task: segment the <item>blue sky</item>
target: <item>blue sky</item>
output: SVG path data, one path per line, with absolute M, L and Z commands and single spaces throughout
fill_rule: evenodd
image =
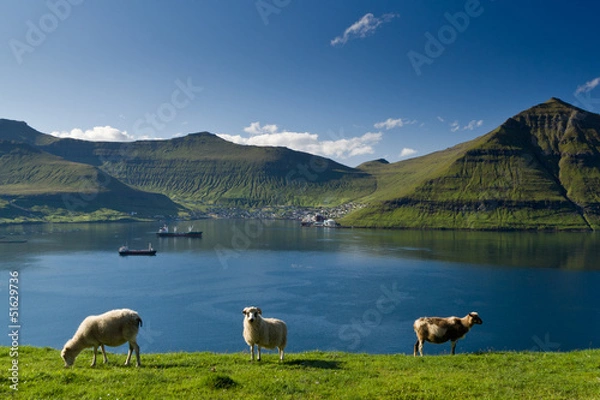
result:
M 7 0 L 0 3 L 0 117 L 24 121 L 43 133 L 99 140 L 164 139 L 206 130 L 238 143 L 284 146 L 326 156 L 351 167 L 381 157 L 393 162 L 443 149 L 487 133 L 513 115 L 554 96 L 593 112 L 600 112 L 600 58 L 598 50 L 600 4 L 590 1 L 549 1 L 465 0 L 433 1 L 281 0 L 129 1 L 53 0 L 34 2 Z

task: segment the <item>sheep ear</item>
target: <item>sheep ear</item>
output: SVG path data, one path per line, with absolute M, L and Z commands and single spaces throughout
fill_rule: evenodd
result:
M 247 308 L 245 308 L 242 310 L 242 314 L 246 315 L 247 311 Z
M 257 308 L 259 314 L 262 315 L 262 310 L 259 308 Z

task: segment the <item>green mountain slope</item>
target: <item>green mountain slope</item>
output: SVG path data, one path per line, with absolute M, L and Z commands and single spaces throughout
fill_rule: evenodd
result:
M 588 230 L 598 228 L 600 183 L 600 116 L 588 113 L 555 98 L 518 114 L 493 131 L 481 137 L 441 152 L 394 164 L 367 164 L 358 168 L 377 177 L 378 186 L 377 191 L 363 199 L 369 206 L 348 216 L 343 222 L 357 226 L 436 228 L 455 229 L 549 229 Z
M 9 220 L 14 217 L 47 220 L 55 215 L 96 214 L 96 219 L 117 218 L 129 213 L 174 215 L 213 206 L 257 207 L 291 205 L 302 207 L 335 206 L 349 202 L 362 202 L 364 207 L 346 216 L 341 222 L 346 225 L 367 227 L 506 230 L 519 229 L 550 230 L 596 230 L 600 225 L 600 115 L 589 113 L 553 98 L 514 116 L 484 136 L 429 155 L 391 164 L 384 160 L 371 161 L 356 168 L 350 168 L 325 158 L 283 148 L 235 145 L 205 131 L 170 140 L 109 143 L 55 138 L 36 131 L 22 122 L 0 119 L 0 220 Z
M 127 186 L 93 166 L 69 161 L 43 151 L 29 144 L 0 140 L 0 220 L 34 221 L 71 220 L 76 216 L 94 214 L 98 214 L 98 218 L 121 218 L 132 212 L 147 216 L 159 213 L 177 213 L 178 207 L 165 196 L 149 193 L 145 193 Z
M 375 179 L 364 172 L 344 166 L 326 158 L 290 150 L 286 148 L 247 146 L 241 146 L 226 141 L 212 134 L 204 132 L 164 141 L 142 141 L 131 143 L 95 143 L 73 140 L 60 140 L 44 146 L 45 150 L 67 159 L 97 165 L 108 174 L 137 189 L 166 195 L 178 202 L 192 208 L 204 205 L 218 205 L 247 207 L 273 205 L 296 205 L 300 206 L 337 205 L 371 193 L 375 188 Z
M 210 205 L 248 207 L 259 207 L 271 205 L 322 206 L 336 206 L 375 191 L 375 179 L 365 172 L 347 167 L 328 159 L 283 148 L 235 145 L 207 132 L 164 141 L 141 141 L 130 143 L 98 142 L 57 138 L 38 132 L 21 122 L 0 119 L 0 141 L 3 147 L 0 160 L 0 220 L 9 220 L 16 216 L 31 220 L 47 219 L 52 214 L 94 213 L 102 220 L 101 211 L 113 215 L 135 212 L 139 215 L 176 215 L 181 211 L 197 210 Z
M 34 145 L 45 145 L 61 139 L 41 133 L 30 127 L 24 122 L 5 119 L 0 118 L 0 140 L 12 141 Z

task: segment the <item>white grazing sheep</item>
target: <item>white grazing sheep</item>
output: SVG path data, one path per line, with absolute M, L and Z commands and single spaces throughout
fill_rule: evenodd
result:
M 125 365 L 129 365 L 133 349 L 136 352 L 137 366 L 141 365 L 140 361 L 139 348 L 136 339 L 140 325 L 142 327 L 142 321 L 137 312 L 129 309 L 121 309 L 119 310 L 113 310 L 97 316 L 89 316 L 85 318 L 78 328 L 75 334 L 64 346 L 62 350 L 61 355 L 65 363 L 65 367 L 72 366 L 79 353 L 86 348 L 93 347 L 94 351 L 91 367 L 95 366 L 98 346 L 100 346 L 102 351 L 104 364 L 108 362 L 105 350 L 105 345 L 113 347 L 119 346 L 129 341 L 129 349 Z
M 456 342 L 464 337 L 475 324 L 482 324 L 482 321 L 477 312 L 471 312 L 463 318 L 453 317 L 448 317 L 444 318 L 438 317 L 422 317 L 416 320 L 413 325 L 414 330 L 417 336 L 417 341 L 414 347 L 414 356 L 417 356 L 417 348 L 421 356 L 423 356 L 423 345 L 425 341 L 438 344 L 451 340 L 451 354 L 454 355 L 455 353 Z
M 263 318 L 261 309 L 257 307 L 245 307 L 242 312 L 245 316 L 243 326 L 243 336 L 246 342 L 250 346 L 251 354 L 251 361 L 254 361 L 254 345 L 256 344 L 258 348 L 258 355 L 257 360 L 261 361 L 261 346 L 269 349 L 278 348 L 280 361 L 283 361 L 284 355 L 284 349 L 287 343 L 287 327 L 284 321 L 273 318 Z

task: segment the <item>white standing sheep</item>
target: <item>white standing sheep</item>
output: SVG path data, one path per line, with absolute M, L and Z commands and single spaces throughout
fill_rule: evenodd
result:
M 91 366 L 95 366 L 97 353 L 97 348 L 100 347 L 102 351 L 104 364 L 108 362 L 104 346 L 117 347 L 129 341 L 129 349 L 125 365 L 129 365 L 133 350 L 136 352 L 137 366 L 141 365 L 140 361 L 139 348 L 136 339 L 139 328 L 142 324 L 142 320 L 136 311 L 128 309 L 121 309 L 119 310 L 113 310 L 97 316 L 89 316 L 85 318 L 78 328 L 75 334 L 64 346 L 61 353 L 61 356 L 65 363 L 65 367 L 72 366 L 78 354 L 86 348 L 93 347 L 94 351 Z
M 280 361 L 283 361 L 285 348 L 287 343 L 287 327 L 284 321 L 273 318 L 263 318 L 261 309 L 257 307 L 245 307 L 242 312 L 245 316 L 243 326 L 243 336 L 246 342 L 250 346 L 251 354 L 251 361 L 254 361 L 254 345 L 256 344 L 258 348 L 258 355 L 257 360 L 261 361 L 261 346 L 269 349 L 278 348 Z
M 444 318 L 438 317 L 422 317 L 416 320 L 413 325 L 414 330 L 417 336 L 417 341 L 414 347 L 414 356 L 417 356 L 417 349 L 422 357 L 423 355 L 423 345 L 425 341 L 432 343 L 443 343 L 451 340 L 451 354 L 454 355 L 457 341 L 463 338 L 475 324 L 482 324 L 482 321 L 477 312 L 472 312 L 462 318 L 454 317 L 448 317 Z

